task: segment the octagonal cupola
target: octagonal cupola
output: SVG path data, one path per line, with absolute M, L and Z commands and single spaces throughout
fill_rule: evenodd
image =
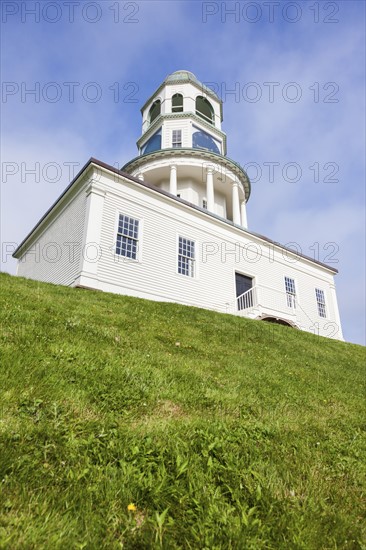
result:
M 137 143 L 140 155 L 161 149 L 184 147 L 185 148 L 204 148 L 220 154 L 226 154 L 226 135 L 221 131 L 222 113 L 222 101 L 214 92 L 198 80 L 190 71 L 180 70 L 169 75 L 155 92 L 147 101 L 141 109 L 142 117 L 142 134 Z
M 179 70 L 169 75 L 145 103 L 142 108 L 142 134 L 137 143 L 139 155 L 124 166 L 123 170 L 153 185 L 210 213 L 229 220 L 243 227 L 247 227 L 246 212 L 246 205 L 250 192 L 250 183 L 247 175 L 240 165 L 226 156 L 226 135 L 221 128 L 223 117 L 222 101 L 215 92 L 198 80 L 191 71 Z

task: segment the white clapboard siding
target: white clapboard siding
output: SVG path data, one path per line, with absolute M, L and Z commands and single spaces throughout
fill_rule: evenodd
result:
M 324 325 L 330 321 L 336 323 L 337 319 L 332 301 L 333 275 L 321 266 L 300 257 L 296 258 L 265 241 L 170 199 L 158 195 L 126 180 L 125 185 L 116 186 L 113 182 L 104 181 L 111 192 L 107 192 L 104 203 L 101 242 L 103 252 L 98 268 L 98 277 L 101 283 L 99 288 L 158 300 L 175 301 L 204 308 L 235 312 L 235 271 L 253 277 L 256 285 L 265 289 L 262 294 L 269 303 L 273 299 L 275 307 L 281 307 L 282 317 L 295 314 L 295 323 L 304 330 L 315 331 L 312 327 L 316 322 L 323 326 L 318 330 L 325 335 Z M 140 261 L 127 260 L 113 253 L 116 234 L 116 222 L 119 212 L 140 219 Z M 192 278 L 177 274 L 177 240 L 179 235 L 196 241 L 196 277 Z M 295 311 L 287 307 L 284 282 L 285 275 L 295 280 L 298 304 Z M 315 288 L 324 289 L 327 305 L 327 319 L 319 318 L 315 294 Z M 206 250 L 214 252 L 203 257 Z
M 81 191 L 46 227 L 42 233 L 32 244 L 29 251 L 19 259 L 17 272 L 19 276 L 62 285 L 72 285 L 78 275 L 80 270 L 84 224 L 85 218 L 86 196 L 85 191 Z M 70 244 L 76 242 L 76 247 Z
M 182 134 L 182 147 L 192 147 L 191 128 L 191 122 L 187 119 L 174 119 L 166 121 L 164 125 L 163 142 L 163 148 L 172 148 L 172 140 L 173 130 L 181 130 Z

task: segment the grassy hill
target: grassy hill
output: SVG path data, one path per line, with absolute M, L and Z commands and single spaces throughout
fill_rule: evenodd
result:
M 365 549 L 366 446 L 365 439 L 365 348 L 322 338 L 288 328 L 187 307 L 39 283 L 0 274 L 0 548 L 21 549 L 179 548 L 184 549 Z

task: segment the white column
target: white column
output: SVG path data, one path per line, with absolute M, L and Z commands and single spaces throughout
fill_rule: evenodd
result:
M 241 223 L 240 216 L 239 193 L 239 187 L 237 182 L 233 182 L 232 187 L 232 202 L 233 218 L 233 222 L 238 225 Z
M 171 194 L 176 195 L 177 195 L 177 167 L 174 165 L 173 164 L 170 168 L 170 186 L 169 190 Z
M 246 205 L 245 200 L 241 200 L 240 202 L 240 206 L 241 222 L 242 227 L 247 228 L 247 222 Z
M 214 194 L 213 173 L 213 169 L 211 168 L 207 168 L 206 185 L 207 208 L 208 211 L 213 212 L 214 212 Z
M 105 194 L 105 190 L 99 182 L 92 181 L 86 191 L 87 199 L 84 231 L 82 247 L 81 266 L 81 276 L 78 284 L 98 288 L 98 266 L 102 253 L 100 242 L 101 235 L 103 210 Z
M 330 284 L 330 292 L 332 301 L 334 316 L 336 326 L 337 324 L 338 331 L 335 335 L 335 338 L 344 341 L 344 336 L 343 338 L 341 323 L 338 305 L 337 301 L 337 297 L 336 293 L 335 284 L 333 283 L 334 284 Z M 327 306 L 329 310 L 329 305 L 328 307 L 326 303 L 326 308 Z

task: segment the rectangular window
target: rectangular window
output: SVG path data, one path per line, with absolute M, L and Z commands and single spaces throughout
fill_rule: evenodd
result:
M 287 301 L 287 306 L 291 308 L 296 308 L 296 298 L 295 283 L 294 279 L 287 277 L 285 277 L 285 286 Z
M 178 148 L 182 147 L 182 131 L 180 130 L 173 130 L 172 133 L 172 147 L 174 148 Z
M 118 228 L 117 232 L 116 249 L 116 254 L 132 259 L 137 259 L 138 244 L 139 221 L 123 214 L 119 214 Z
M 195 242 L 179 236 L 178 257 L 178 273 L 191 277 L 194 277 L 195 273 Z
M 204 199 L 202 201 L 202 207 L 205 209 L 207 209 L 207 201 L 208 200 Z
M 326 307 L 325 300 L 324 291 L 319 289 L 315 289 L 317 304 L 318 309 L 318 313 L 320 317 L 326 318 Z

